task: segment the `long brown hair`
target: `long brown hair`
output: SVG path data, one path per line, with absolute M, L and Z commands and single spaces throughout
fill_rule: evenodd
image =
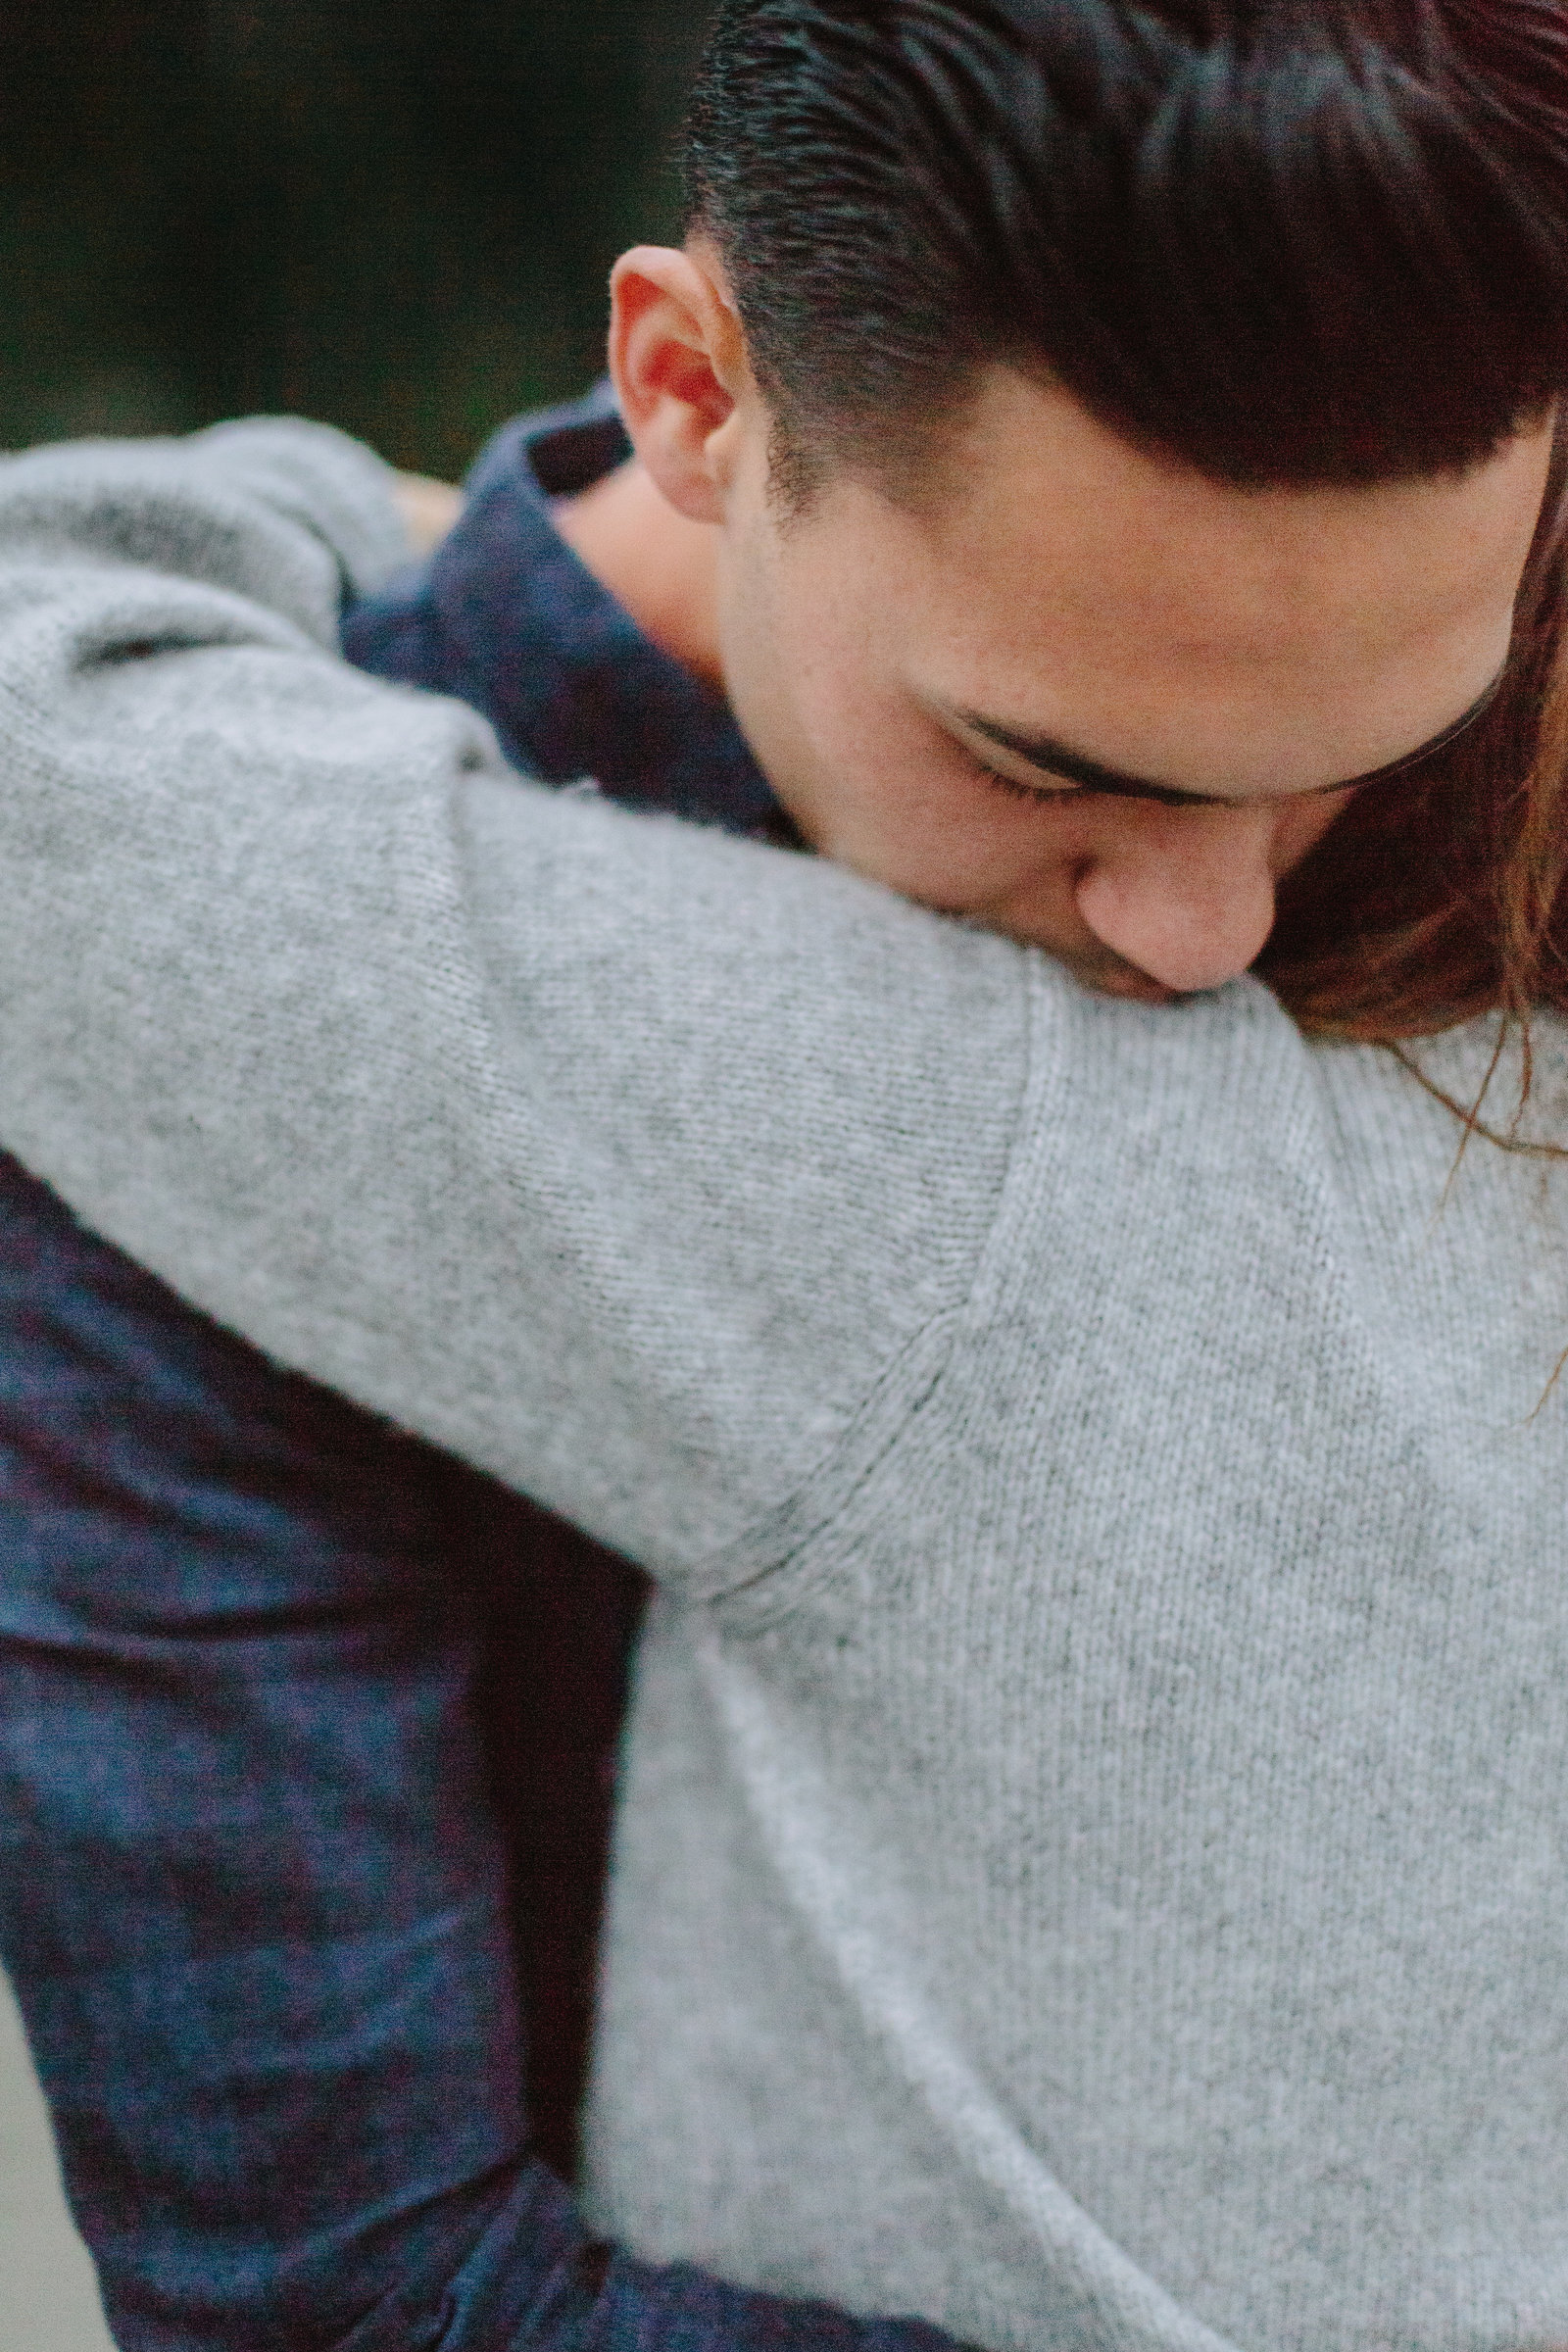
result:
M 1543 1006 L 1568 1011 L 1568 421 L 1560 420 L 1547 491 L 1521 592 L 1504 684 L 1489 711 L 1449 748 L 1388 787 L 1358 796 L 1282 890 L 1279 922 L 1256 968 L 1307 1034 L 1389 1046 L 1430 1035 L 1484 1012 L 1501 1012 L 1528 1044 L 1530 1014 Z

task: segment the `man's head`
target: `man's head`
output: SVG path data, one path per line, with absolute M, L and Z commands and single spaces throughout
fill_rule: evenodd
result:
M 685 252 L 629 255 L 617 273 L 614 356 L 624 409 L 648 471 L 682 514 L 720 528 L 719 642 L 735 709 L 785 802 L 817 845 L 912 895 L 1041 941 L 1099 984 L 1135 992 L 1209 986 L 1253 962 L 1272 927 L 1274 890 L 1348 807 L 1333 787 L 1400 760 L 1475 704 L 1507 662 L 1514 604 L 1546 487 L 1553 407 L 1568 372 L 1568 67 L 1558 10 L 1534 0 L 1034 0 L 949 6 L 936 0 L 730 0 L 712 35 L 691 122 L 692 237 Z M 1063 778 L 1074 755 L 1164 796 Z M 1367 786 L 1357 802 L 1425 786 L 1442 763 Z

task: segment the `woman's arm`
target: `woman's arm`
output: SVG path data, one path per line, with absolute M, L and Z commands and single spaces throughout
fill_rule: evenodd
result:
M 759 1573 L 804 1488 L 849 1468 L 960 1305 L 996 1204 L 1022 1082 L 1025 956 L 808 861 L 518 785 L 469 712 L 361 679 L 328 653 L 345 558 L 381 523 L 361 454 L 263 426 L 158 448 L 55 453 L 0 471 L 0 701 L 9 765 L 0 811 L 0 1134 L 96 1227 L 272 1353 L 476 1461 L 657 1570 L 711 1589 Z

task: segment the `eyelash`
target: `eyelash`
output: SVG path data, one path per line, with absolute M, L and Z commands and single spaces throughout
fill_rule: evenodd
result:
M 1014 798 L 1037 804 L 1051 804 L 1070 799 L 1076 802 L 1095 797 L 1092 788 L 1063 786 L 1057 787 L 1029 785 L 1003 773 L 974 758 L 973 768 L 978 777 L 988 785 Z

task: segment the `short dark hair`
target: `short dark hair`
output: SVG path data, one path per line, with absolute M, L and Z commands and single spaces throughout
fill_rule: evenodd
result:
M 722 0 L 702 65 L 684 146 L 691 218 L 716 238 L 797 484 L 839 456 L 885 468 L 890 451 L 924 451 L 993 360 L 1050 375 L 1125 436 L 1239 486 L 1369 482 L 1464 468 L 1544 413 L 1568 382 L 1568 11 L 1552 0 Z

